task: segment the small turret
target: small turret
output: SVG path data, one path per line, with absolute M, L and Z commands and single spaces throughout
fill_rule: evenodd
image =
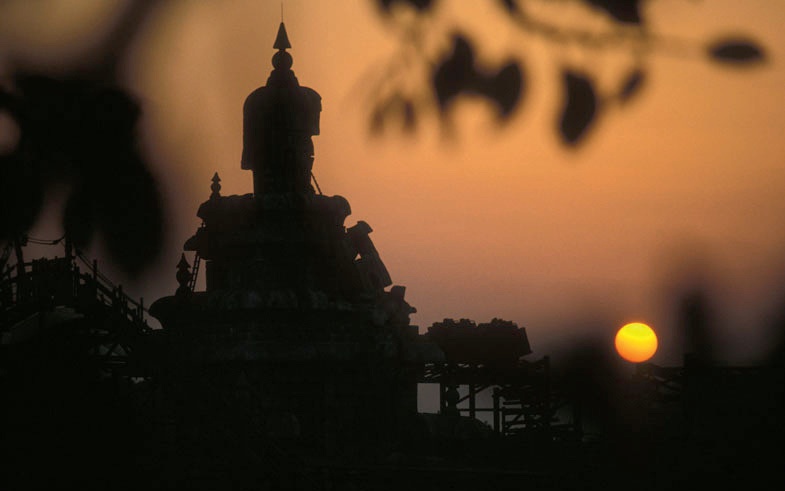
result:
M 220 197 L 221 184 L 220 183 L 221 180 L 216 171 L 211 181 L 212 183 L 210 188 L 211 192 L 210 199 L 215 199 Z
M 319 134 L 319 120 L 321 109 L 321 96 L 312 89 L 300 86 L 291 68 L 293 61 L 292 57 L 286 50 L 292 48 L 282 21 L 273 48 L 277 50 L 272 59 L 273 69 L 265 86 L 258 88 L 247 97 L 244 107 L 243 148 L 241 167 L 254 171 L 254 195 L 259 196 L 272 193 L 288 193 L 309 194 L 314 192 L 310 184 L 314 153 L 313 143 L 311 137 Z
M 191 290 L 188 284 L 191 278 L 190 266 L 183 253 L 180 260 L 177 265 L 177 272 L 176 276 L 179 286 L 176 292 L 177 296 L 191 294 Z

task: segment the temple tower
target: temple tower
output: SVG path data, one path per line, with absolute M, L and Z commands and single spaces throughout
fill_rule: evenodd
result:
M 321 96 L 312 89 L 300 86 L 292 69 L 293 57 L 285 50 L 292 48 L 282 21 L 273 48 L 278 50 L 272 58 L 273 68 L 266 85 L 255 90 L 246 99 L 243 111 L 244 118 L 242 168 L 252 170 L 254 177 L 254 194 L 258 196 L 270 192 L 313 193 L 310 184 L 314 152 L 312 136 L 319 134 L 319 120 L 321 109 Z
M 404 299 L 404 287 L 392 286 L 391 278 L 370 238 L 371 226 L 361 221 L 348 228 L 343 222 L 352 211 L 346 198 L 315 193 L 310 184 L 313 151 L 312 136 L 319 134 L 320 97 L 314 90 L 300 86 L 291 68 L 290 43 L 282 22 L 274 45 L 273 68 L 266 85 L 250 93 L 243 108 L 244 128 L 242 167 L 254 173 L 254 194 L 222 196 L 219 176 L 214 175 L 210 195 L 196 213 L 204 221 L 183 248 L 194 253 L 193 270 L 206 266 L 206 291 L 194 291 L 195 279 L 186 259 L 178 265 L 178 293 L 155 301 L 149 312 L 161 321 L 167 338 L 169 369 L 166 376 L 172 406 L 179 408 L 180 446 L 222 445 L 284 448 L 314 456 L 364 458 L 389 452 L 409 419 L 416 416 L 416 370 L 411 349 L 418 339 L 417 327 L 410 324 L 409 315 L 415 311 Z

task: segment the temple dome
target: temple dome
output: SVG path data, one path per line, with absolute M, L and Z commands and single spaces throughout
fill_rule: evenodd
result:
M 285 50 L 291 47 L 284 24 L 281 22 L 274 46 L 277 50 L 272 59 L 273 69 L 265 86 L 256 89 L 247 97 L 244 105 L 243 148 L 241 167 L 254 172 L 254 191 L 256 195 L 287 192 L 304 193 L 313 192 L 310 183 L 314 152 L 311 137 L 319 134 L 319 121 L 321 109 L 321 97 L 315 90 L 300 85 L 291 68 L 293 64 L 292 56 Z

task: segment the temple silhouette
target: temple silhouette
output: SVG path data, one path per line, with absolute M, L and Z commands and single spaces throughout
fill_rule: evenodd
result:
M 405 367 L 407 356 L 414 362 L 417 328 L 409 324 L 409 314 L 415 310 L 404 300 L 404 288 L 396 286 L 385 292 L 392 281 L 370 238 L 371 229 L 364 221 L 348 228 L 343 224 L 352 210 L 344 197 L 317 194 L 310 183 L 314 154 L 312 135 L 318 135 L 321 99 L 316 91 L 300 85 L 291 68 L 293 62 L 285 29 L 282 23 L 274 45 L 273 68 L 266 85 L 252 92 L 245 101 L 242 168 L 253 171 L 254 193 L 242 196 L 221 196 L 218 175 L 214 175 L 211 197 L 198 208 L 203 224 L 185 244 L 185 250 L 196 252 L 192 272 L 183 255 L 178 274 L 180 285 L 175 295 L 157 300 L 149 310 L 160 321 L 172 347 L 171 357 L 178 375 L 171 373 L 178 388 L 176 405 L 197 409 L 192 428 L 198 439 L 225 420 L 224 400 L 249 399 L 237 404 L 248 412 L 242 434 L 260 433 L 260 437 L 277 439 L 300 455 L 341 455 L 345 453 L 383 452 L 391 443 L 407 415 L 416 415 L 416 372 Z M 204 262 L 207 291 L 192 292 L 195 274 Z
M 209 197 L 196 211 L 203 224 L 187 239 L 176 271 L 177 291 L 150 304 L 148 313 L 160 321 L 162 329 L 150 329 L 144 301 L 132 299 L 100 271 L 98 265 L 67 244 L 65 257 L 24 262 L 21 239 L 5 248 L 2 265 L 15 251 L 17 266 L 4 269 L 0 284 L 2 355 L 0 382 L 4 393 L 2 459 L 8 466 L 6 489 L 33 489 L 67 484 L 89 489 L 400 489 L 570 488 L 609 489 L 636 473 L 650 489 L 703 482 L 715 462 L 689 453 L 709 441 L 718 445 L 717 462 L 733 447 L 752 452 L 743 434 L 731 433 L 735 439 L 710 440 L 718 428 L 751 414 L 737 396 L 767 395 L 754 401 L 765 415 L 782 407 L 768 397 L 782 397 L 781 368 L 714 367 L 702 362 L 667 368 L 642 364 L 620 400 L 635 401 L 629 413 L 616 413 L 608 381 L 594 375 L 603 363 L 591 359 L 565 384 L 557 385 L 547 356 L 534 359 L 525 329 L 501 318 L 478 324 L 468 319 L 444 319 L 421 334 L 409 318 L 416 310 L 405 299 L 405 287 L 394 284 L 371 238 L 372 228 L 364 221 L 346 225 L 352 210 L 346 198 L 322 194 L 313 178 L 314 149 L 312 137 L 319 134 L 321 98 L 315 90 L 300 85 L 292 69 L 291 45 L 282 22 L 274 43 L 273 68 L 265 85 L 252 92 L 244 103 L 242 168 L 253 172 L 253 194 L 223 195 L 218 172 L 213 176 Z M 418 384 L 438 385 L 439 414 L 418 413 Z M 735 459 L 746 473 L 755 465 L 777 466 L 773 459 Z M 705 421 L 706 401 L 722 405 L 727 416 Z M 616 417 L 599 437 L 586 427 Z M 658 459 L 675 456 L 688 462 L 668 463 L 660 478 Z M 204 270 L 206 291 L 196 291 L 197 277 Z M 641 464 L 630 456 L 654 459 Z M 770 435 L 781 435 L 781 422 Z M 718 471 L 718 483 L 728 475 Z

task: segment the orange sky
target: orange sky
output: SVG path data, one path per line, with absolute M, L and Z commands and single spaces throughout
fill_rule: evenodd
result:
M 407 285 L 407 299 L 419 310 L 412 320 L 423 328 L 445 317 L 466 317 L 483 322 L 499 316 L 527 327 L 533 349 L 538 356 L 587 334 L 606 336 L 610 347 L 617 327 L 630 320 L 645 320 L 660 332 L 660 351 L 653 361 L 678 362 L 682 350 L 674 333 L 672 288 L 681 285 L 687 266 L 695 266 L 711 280 L 721 320 L 719 328 L 728 359 L 745 361 L 762 352 L 768 335 L 762 326 L 785 291 L 785 196 L 785 144 L 780 134 L 785 125 L 784 6 L 770 0 L 693 2 L 666 0 L 651 1 L 646 11 L 652 30 L 663 35 L 700 43 L 728 33 L 750 33 L 767 48 L 768 64 L 736 70 L 699 57 L 653 53 L 648 59 L 648 80 L 639 96 L 626 106 L 606 111 L 580 149 L 563 148 L 554 130 L 559 99 L 559 68 L 564 64 L 595 69 L 601 86 L 614 83 L 628 54 L 623 48 L 602 54 L 556 48 L 512 28 L 490 2 L 443 1 L 429 32 L 428 48 L 446 47 L 450 27 L 458 26 L 482 40 L 479 57 L 492 64 L 513 53 L 527 60 L 528 90 L 523 106 L 506 127 L 498 127 L 483 102 L 468 100 L 456 107 L 456 139 L 444 139 L 435 116 L 427 116 L 414 137 L 391 133 L 373 139 L 368 132 L 368 102 L 373 100 L 371 80 L 399 48 L 396 29 L 381 20 L 369 0 L 285 1 L 285 18 L 298 80 L 323 95 L 321 135 L 315 138 L 314 172 L 324 193 L 345 195 L 353 207 L 347 226 L 364 219 L 374 228 L 373 239 L 396 284 Z M 128 85 L 144 103 L 142 136 L 166 196 L 171 225 L 168 246 L 156 272 L 130 288 L 150 301 L 175 290 L 174 271 L 182 245 L 199 224 L 195 209 L 208 197 L 211 173 L 219 171 L 225 195 L 251 192 L 251 173 L 240 170 L 242 103 L 249 92 L 265 82 L 271 68 L 272 44 L 280 17 L 280 2 L 251 0 L 211 1 L 165 1 L 145 30 L 126 69 Z M 0 5 L 0 65 L 13 54 L 46 66 L 65 66 L 85 55 L 118 4 L 80 0 L 16 1 Z M 49 215 L 36 228 L 44 235 L 53 220 Z

